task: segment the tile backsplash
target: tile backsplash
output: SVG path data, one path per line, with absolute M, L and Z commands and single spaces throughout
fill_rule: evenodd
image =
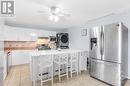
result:
M 34 41 L 5 41 L 4 44 L 4 49 L 7 50 L 31 50 L 36 49 L 37 45 L 38 44 Z

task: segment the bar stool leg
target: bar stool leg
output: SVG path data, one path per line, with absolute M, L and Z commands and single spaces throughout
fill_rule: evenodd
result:
M 43 85 L 42 82 L 42 70 L 41 73 L 41 86 Z
M 59 82 L 61 82 L 60 73 L 60 64 L 59 67 Z
M 35 86 L 36 83 L 34 79 L 32 86 Z
M 67 79 L 68 81 L 68 65 L 67 63 L 66 67 Z
M 52 86 L 53 84 L 53 65 L 52 68 L 52 74 L 51 72 L 52 76 L 51 75 L 52 78 Z
M 79 67 L 78 64 L 78 60 L 77 63 L 77 77 L 79 73 L 78 74 L 79 70 L 78 72 Z
M 77 67 L 77 77 L 79 73 L 78 72 L 78 64 Z
M 72 77 L 72 61 L 71 63 L 71 79 Z
M 78 70 L 80 75 L 81 73 L 80 67 L 81 61 L 80 63 L 81 57 L 81 53 L 79 53 L 78 60 Z
M 52 86 L 53 84 L 53 78 L 52 80 Z

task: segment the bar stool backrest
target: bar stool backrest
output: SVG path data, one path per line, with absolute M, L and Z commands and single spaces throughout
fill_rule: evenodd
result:
M 79 53 L 78 52 L 74 52 L 70 54 L 70 58 L 71 56 L 70 60 L 72 61 L 76 60 L 75 61 L 77 60 L 78 62 L 78 57 Z
M 61 54 L 55 54 L 54 59 L 55 61 L 64 63 L 68 62 L 68 53 L 63 53 Z
M 40 55 L 38 58 L 38 63 L 40 64 L 44 64 L 48 63 L 53 64 L 53 55 L 49 54 L 47 55 Z
M 81 51 L 80 54 L 81 57 L 86 57 L 87 59 L 87 51 Z

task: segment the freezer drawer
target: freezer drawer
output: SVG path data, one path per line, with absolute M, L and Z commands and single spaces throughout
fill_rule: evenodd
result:
M 121 70 L 121 64 L 114 63 L 102 61 L 101 60 L 97 60 L 91 59 L 90 62 L 90 74 L 91 76 L 103 81 L 109 84 L 116 86 L 121 86 L 121 73 L 120 68 Z

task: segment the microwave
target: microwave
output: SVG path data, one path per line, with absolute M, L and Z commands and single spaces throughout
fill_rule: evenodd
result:
M 49 38 L 51 42 L 56 42 L 56 37 L 54 36 L 50 36 Z

